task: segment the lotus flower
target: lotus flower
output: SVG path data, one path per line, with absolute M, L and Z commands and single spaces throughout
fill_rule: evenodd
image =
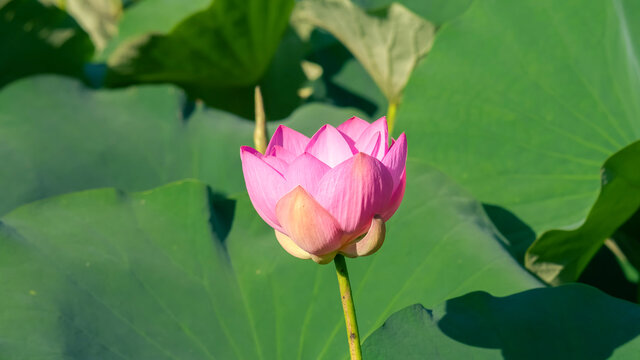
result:
M 326 124 L 316 132 L 311 139 L 285 126 L 279 126 L 270 140 L 264 155 L 250 147 L 241 146 L 241 157 L 245 181 L 252 204 L 263 220 L 275 230 L 277 240 L 288 253 L 301 259 L 310 259 L 323 264 L 330 262 L 338 252 L 348 257 L 369 256 L 379 249 L 385 238 L 385 222 L 396 212 L 404 196 L 407 147 L 405 133 L 401 134 L 390 147 L 386 117 L 381 118 L 371 124 L 355 116 L 336 128 Z

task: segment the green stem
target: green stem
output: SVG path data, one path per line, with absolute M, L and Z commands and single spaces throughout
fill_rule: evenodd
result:
M 397 103 L 395 102 L 390 102 L 388 106 L 386 118 L 387 118 L 387 121 L 389 133 L 391 135 L 394 128 L 396 116 L 397 108 Z
M 362 358 L 358 328 L 355 310 L 348 273 L 344 256 L 339 254 L 334 259 L 338 280 L 345 320 L 350 352 L 351 360 L 362 360 Z

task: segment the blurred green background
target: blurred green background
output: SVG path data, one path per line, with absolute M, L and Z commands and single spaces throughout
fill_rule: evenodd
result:
M 245 193 L 238 147 L 253 144 L 255 86 L 261 88 L 270 134 L 281 122 L 310 136 L 325 123 L 336 125 L 355 115 L 372 121 L 386 114 L 395 136 L 405 131 L 409 145 L 406 198 L 389 224 L 386 244 L 376 255 L 349 261 L 365 356 L 370 359 L 543 359 L 635 359 L 640 348 L 640 309 L 637 305 L 640 257 L 640 4 L 634 0 L 422 0 L 130 0 L 0 0 L 0 309 L 0 359 L 346 359 L 345 331 L 332 268 L 292 258 L 278 246 L 271 229 L 258 218 Z

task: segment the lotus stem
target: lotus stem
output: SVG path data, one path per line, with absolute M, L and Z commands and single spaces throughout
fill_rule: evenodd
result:
M 261 91 L 259 86 L 256 86 L 254 94 L 255 108 L 255 118 L 254 141 L 255 149 L 264 154 L 266 150 L 267 146 L 267 132 L 266 119 Z
M 362 356 L 359 335 L 355 310 L 347 268 L 344 256 L 339 254 L 337 254 L 334 259 L 338 280 L 345 320 L 351 360 L 362 360 Z
M 386 117 L 387 117 L 388 128 L 389 134 L 392 134 L 394 128 L 397 109 L 398 104 L 395 102 L 390 102 L 388 106 L 387 113 Z

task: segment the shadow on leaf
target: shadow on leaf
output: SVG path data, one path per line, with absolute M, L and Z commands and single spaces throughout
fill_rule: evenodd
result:
M 533 242 L 536 237 L 535 232 L 525 223 L 514 214 L 506 209 L 496 205 L 482 203 L 483 208 L 496 227 L 506 239 L 504 245 L 507 249 L 516 259 L 520 264 L 524 264 L 524 256 L 527 249 Z
M 420 305 L 414 305 L 404 309 L 391 316 L 384 325 L 370 336 L 364 344 L 364 354 L 371 359 L 416 359 L 420 358 L 441 359 L 479 358 L 485 359 L 607 359 L 613 354 L 620 358 L 632 357 L 640 351 L 640 340 L 635 339 L 640 332 L 640 306 L 611 297 L 591 287 L 575 284 L 551 288 L 535 289 L 500 298 L 484 292 L 475 292 L 450 300 L 431 312 Z

